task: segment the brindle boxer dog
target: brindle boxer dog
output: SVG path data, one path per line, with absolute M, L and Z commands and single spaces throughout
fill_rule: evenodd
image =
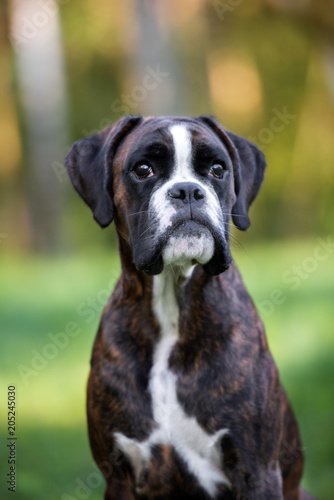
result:
M 93 212 L 95 220 L 104 228 L 114 220 L 118 235 L 122 274 L 104 311 L 93 349 L 87 407 L 90 442 L 94 457 L 107 482 L 105 500 L 159 499 L 184 500 L 304 500 L 312 498 L 299 488 L 302 473 L 303 455 L 296 421 L 279 379 L 277 368 L 269 351 L 262 323 L 230 255 L 229 244 L 230 216 L 238 229 L 246 230 L 249 226 L 248 210 L 262 183 L 266 166 L 264 156 L 254 144 L 225 130 L 211 117 L 203 116 L 196 118 L 127 116 L 105 130 L 75 143 L 67 156 L 66 165 L 74 187 Z

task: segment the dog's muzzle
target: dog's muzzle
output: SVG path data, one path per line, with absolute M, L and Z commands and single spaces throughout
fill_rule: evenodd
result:
M 162 254 L 164 265 L 177 265 L 181 266 L 198 263 L 203 264 L 207 263 L 211 258 L 214 252 L 214 239 L 209 229 L 209 222 L 201 209 L 205 202 L 205 193 L 201 186 L 193 182 L 180 182 L 175 184 L 168 190 L 167 195 L 170 201 L 170 205 L 175 209 L 176 213 L 172 218 L 169 226 L 166 230 L 166 242 Z

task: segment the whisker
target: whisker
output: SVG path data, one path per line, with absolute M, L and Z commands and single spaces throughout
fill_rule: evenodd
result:
M 140 237 L 142 237 L 146 232 L 150 230 L 156 225 L 156 226 L 158 225 L 157 221 L 153 221 L 153 223 L 142 233 L 141 233 Z
M 239 243 L 240 243 L 239 241 L 232 233 L 225 229 L 224 232 L 225 230 L 225 234 L 227 234 Z
M 249 217 L 246 215 L 242 215 L 236 214 L 230 213 L 232 214 L 225 214 L 228 215 L 235 217 L 241 217 L 245 218 Z
M 241 245 L 240 241 L 237 239 L 237 237 L 232 234 L 232 233 L 225 229 L 225 234 L 227 234 L 232 238 L 239 244 Z
M 147 210 L 145 211 L 143 211 L 135 212 L 128 215 L 132 216 L 146 213 L 147 214 L 151 214 L 151 215 L 155 212 Z
M 174 270 L 173 264 L 171 262 L 170 267 L 170 268 L 174 278 L 174 281 L 176 281 L 176 276 Z
M 175 276 L 173 270 L 172 264 L 169 264 L 168 266 L 163 269 L 167 270 L 166 269 L 168 270 L 166 271 L 164 277 L 164 281 L 166 281 L 166 279 L 171 272 L 173 273 L 175 279 Z
M 142 241 L 146 241 L 153 240 L 155 239 L 155 235 L 153 234 L 148 236 L 147 236 L 143 238 L 142 237 Z
M 233 238 L 230 242 L 233 246 L 235 248 L 238 250 L 240 250 L 240 248 L 243 252 L 247 253 L 246 249 L 245 248 L 242 244 L 233 234 L 226 230 L 225 229 L 225 234 L 227 234 L 232 238 Z

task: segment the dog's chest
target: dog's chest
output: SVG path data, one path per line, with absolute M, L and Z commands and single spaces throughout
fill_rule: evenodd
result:
M 219 484 L 231 485 L 221 469 L 222 461 L 220 445 L 221 437 L 229 431 L 224 428 L 213 434 L 208 434 L 198 423 L 195 417 L 187 415 L 179 402 L 177 395 L 177 376 L 169 367 L 169 357 L 174 346 L 178 341 L 178 309 L 175 296 L 173 281 L 168 277 L 156 277 L 154 286 L 153 309 L 160 324 L 161 336 L 155 348 L 149 382 L 149 389 L 151 396 L 153 417 L 155 422 L 155 429 L 145 441 L 130 439 L 120 433 L 116 433 L 117 442 L 120 448 L 132 463 L 138 481 L 143 469 L 147 468 L 150 461 L 152 448 L 156 445 L 170 445 L 186 465 L 189 471 L 196 477 L 202 488 L 213 497 Z

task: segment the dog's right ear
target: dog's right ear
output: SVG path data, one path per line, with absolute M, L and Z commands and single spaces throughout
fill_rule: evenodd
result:
M 262 152 L 257 146 L 246 139 L 231 133 L 226 130 L 211 116 L 200 116 L 198 119 L 202 121 L 214 131 L 224 144 L 230 155 L 234 168 L 235 191 L 237 198 L 232 210 L 232 215 L 233 221 L 236 227 L 241 230 L 247 230 L 250 224 L 248 213 L 249 208 L 256 196 L 260 188 L 263 181 L 266 167 L 266 161 Z
M 77 192 L 85 202 L 92 210 L 94 218 L 101 227 L 106 227 L 112 222 L 114 213 L 112 190 L 112 165 L 116 152 L 117 148 L 124 137 L 132 131 L 143 119 L 141 116 L 134 116 L 128 115 L 109 127 L 89 137 L 80 140 L 74 143 L 66 157 L 65 161 L 65 165 L 72 183 Z

